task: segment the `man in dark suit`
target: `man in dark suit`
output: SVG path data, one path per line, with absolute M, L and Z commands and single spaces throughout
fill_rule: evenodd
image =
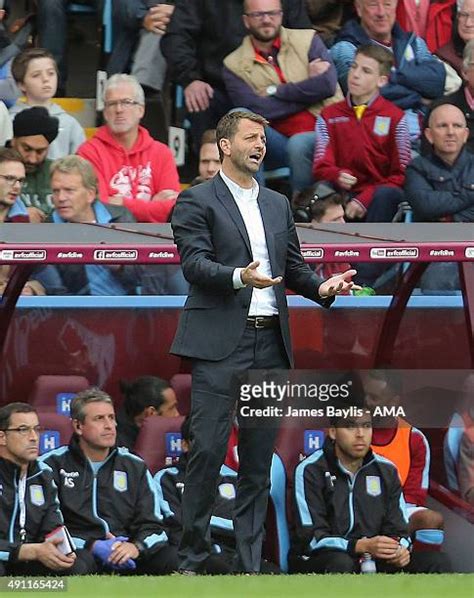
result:
M 220 467 L 224 460 L 235 402 L 230 389 L 232 376 L 237 372 L 252 369 L 286 369 L 293 365 L 287 307 L 283 279 L 287 287 L 327 307 L 333 302 L 333 295 L 353 288 L 350 278 L 356 271 L 349 270 L 324 282 L 313 273 L 302 258 L 289 203 L 285 197 L 268 189 L 260 189 L 253 177 L 265 156 L 265 118 L 252 113 L 235 111 L 226 115 L 218 122 L 216 134 L 222 166 L 221 171 L 211 180 L 186 191 L 179 196 L 172 218 L 172 226 L 185 277 L 191 286 L 171 352 L 193 360 L 191 428 L 192 446 L 186 473 L 183 501 L 183 534 L 179 552 L 181 571 L 195 573 L 201 571 L 210 549 L 209 524 Z M 239 480 L 234 515 L 237 554 L 236 571 L 259 572 L 269 484 L 269 472 L 276 429 L 261 427 L 241 427 L 239 434 Z

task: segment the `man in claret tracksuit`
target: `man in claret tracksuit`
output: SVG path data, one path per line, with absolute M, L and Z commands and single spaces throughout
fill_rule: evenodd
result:
M 99 197 L 102 202 L 127 207 L 138 222 L 167 222 L 180 190 L 178 173 L 171 150 L 165 145 L 153 139 L 145 128 L 138 124 L 144 115 L 145 98 L 143 89 L 136 79 L 130 75 L 118 74 L 112 76 L 107 82 L 104 89 L 104 117 L 106 125 L 99 128 L 94 137 L 80 146 L 77 153 L 92 164 L 99 180 Z
M 168 544 L 166 534 L 163 530 L 157 494 L 152 477 L 143 460 L 126 449 L 116 447 L 116 424 L 114 408 L 111 397 L 98 389 L 90 389 L 77 394 L 71 405 L 71 412 L 74 434 L 69 445 L 52 451 L 42 456 L 41 460 L 52 468 L 58 489 L 60 503 L 66 524 L 77 546 L 91 551 L 102 570 L 133 571 L 137 573 L 158 575 L 172 572 L 177 567 L 176 550 Z

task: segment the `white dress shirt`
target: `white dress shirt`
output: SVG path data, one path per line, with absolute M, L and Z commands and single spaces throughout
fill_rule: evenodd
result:
M 257 199 L 259 192 L 259 184 L 254 179 L 252 188 L 248 189 L 243 188 L 229 178 L 221 170 L 219 174 L 229 189 L 237 205 L 245 225 L 250 242 L 252 253 L 252 261 L 260 261 L 258 271 L 266 276 L 273 277 L 267 247 L 264 226 Z M 278 314 L 275 294 L 273 286 L 262 289 L 253 288 L 248 316 L 269 316 Z M 241 272 L 244 268 L 235 268 L 233 275 L 233 285 L 235 289 L 244 288 L 241 278 Z

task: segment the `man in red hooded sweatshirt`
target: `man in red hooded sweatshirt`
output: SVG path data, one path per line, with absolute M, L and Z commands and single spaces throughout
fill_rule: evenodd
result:
M 101 200 L 116 205 L 123 205 L 131 211 L 138 222 L 166 222 L 180 190 L 178 173 L 171 150 L 165 145 L 153 139 L 145 128 L 139 124 L 144 114 L 144 93 L 142 87 L 133 76 L 122 74 L 112 76 L 106 83 L 104 91 L 104 117 L 106 124 L 98 129 L 93 138 L 81 145 L 77 153 L 92 163 L 99 180 L 99 195 Z

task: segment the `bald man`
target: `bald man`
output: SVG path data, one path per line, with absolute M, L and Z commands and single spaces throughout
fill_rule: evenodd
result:
M 444 104 L 435 108 L 431 113 L 427 127 L 424 133 L 431 146 L 431 152 L 427 157 L 419 156 L 413 160 L 406 170 L 405 191 L 408 200 L 413 208 L 415 219 L 421 221 L 474 222 L 474 189 L 472 185 L 474 178 L 474 156 L 465 149 L 469 133 L 464 113 L 452 104 Z

